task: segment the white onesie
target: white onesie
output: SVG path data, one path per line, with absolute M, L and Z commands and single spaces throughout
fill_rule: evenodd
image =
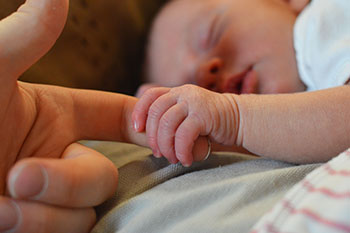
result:
M 298 17 L 294 29 L 294 43 L 299 73 L 303 82 L 307 87 L 308 91 L 318 90 L 343 85 L 349 80 L 350 76 L 350 0 L 313 0 L 302 12 Z

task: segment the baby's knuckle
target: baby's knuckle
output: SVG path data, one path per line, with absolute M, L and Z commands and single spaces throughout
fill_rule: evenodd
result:
M 164 147 L 160 148 L 161 153 L 167 158 L 173 158 L 175 157 L 175 153 L 173 147 L 165 146 L 167 147 Z
M 141 97 L 142 99 L 146 98 L 149 99 L 147 98 L 151 98 L 156 95 L 157 95 L 157 94 L 160 90 L 160 88 L 158 87 L 151 87 L 153 88 L 146 89 Z
M 185 130 L 180 129 L 178 130 L 177 131 L 175 137 L 176 137 L 176 141 L 177 141 L 181 142 L 179 143 L 186 142 L 189 140 L 188 135 L 188 130 L 189 130 L 191 129 L 187 129 Z
M 159 111 L 160 113 L 160 108 L 157 104 L 153 104 L 149 109 L 148 114 L 148 119 L 153 120 L 158 119 Z
M 190 89 L 194 89 L 198 86 L 191 84 L 186 84 L 182 86 L 184 87 L 182 88 Z
M 170 127 L 172 124 L 172 120 L 170 116 L 164 116 L 160 119 L 159 128 L 162 131 L 168 131 Z
M 195 85 L 191 84 L 184 84 L 184 85 L 177 87 L 171 89 L 171 92 L 174 93 L 185 93 L 189 94 L 191 90 L 195 89 L 196 87 Z
M 181 161 L 185 159 L 186 158 L 188 153 L 187 152 L 188 148 L 187 150 L 187 146 L 185 146 L 184 144 L 182 145 L 178 147 L 177 146 L 176 155 L 177 159 Z
M 157 141 L 155 137 L 153 136 L 149 136 L 147 137 L 148 139 L 148 145 L 153 149 L 155 149 L 157 145 Z

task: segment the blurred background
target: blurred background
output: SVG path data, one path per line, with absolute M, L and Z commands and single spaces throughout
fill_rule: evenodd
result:
M 142 67 L 147 36 L 153 17 L 166 0 L 70 0 L 70 8 L 67 23 L 62 34 L 53 48 L 36 64 L 21 76 L 20 80 L 31 82 L 64 86 L 77 88 L 94 89 L 118 92 L 133 95 L 142 80 Z M 26 0 L 0 0 L 0 19 L 4 18 L 14 12 Z

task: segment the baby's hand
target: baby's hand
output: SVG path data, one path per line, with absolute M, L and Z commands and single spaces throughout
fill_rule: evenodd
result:
M 184 85 L 184 86 L 173 88 L 153 88 L 146 91 L 136 105 L 132 116 L 135 130 L 139 132 L 146 130 L 148 143 L 156 157 L 165 156 L 171 163 L 175 163 L 179 161 L 186 166 L 190 166 L 194 160 L 192 152 L 193 151 L 194 143 L 199 136 L 208 136 L 212 142 L 228 145 L 233 145 L 236 141 L 239 127 L 238 122 L 238 112 L 233 95 L 229 94 L 220 94 L 192 85 Z

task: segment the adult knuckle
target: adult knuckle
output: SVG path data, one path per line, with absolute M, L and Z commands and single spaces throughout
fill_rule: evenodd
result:
M 95 212 L 94 208 L 88 208 L 86 214 L 88 215 L 86 219 L 87 227 L 89 229 L 91 229 L 94 225 L 96 223 L 97 217 L 96 210 Z
M 62 205 L 63 206 L 68 206 L 72 204 L 79 194 L 78 192 L 78 188 L 81 181 L 80 177 L 79 179 L 78 169 L 76 170 L 72 169 L 67 175 L 67 177 L 64 181 L 64 186 L 58 191 L 59 199 L 60 197 L 60 202 Z
M 49 210 L 45 208 L 41 208 L 41 213 L 34 216 L 35 217 L 31 219 L 30 225 L 31 225 L 29 229 L 25 229 L 33 233 L 44 233 L 51 232 L 54 224 L 53 223 L 54 219 L 56 219 L 54 215 L 55 215 L 55 212 L 53 211 L 49 211 Z M 40 217 L 40 218 L 38 217 L 39 215 Z
M 105 190 L 104 195 L 101 195 L 101 199 L 98 204 L 99 204 L 109 197 L 111 197 L 115 192 L 117 188 L 118 184 L 119 175 L 118 170 L 114 163 L 108 159 L 106 157 L 105 160 L 105 170 L 103 171 L 107 171 L 104 173 L 109 175 L 105 177 L 108 184 L 107 186 L 103 187 L 102 186 L 102 190 Z

